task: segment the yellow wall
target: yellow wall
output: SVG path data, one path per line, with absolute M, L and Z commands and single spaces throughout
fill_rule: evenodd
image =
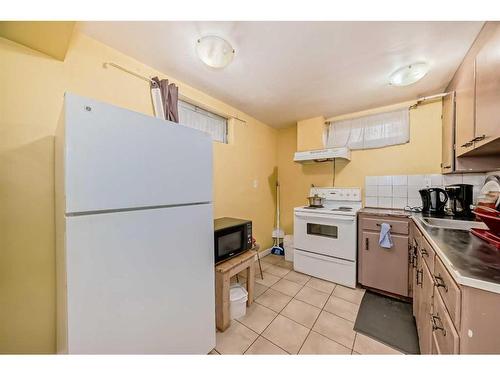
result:
M 114 69 L 102 69 L 103 61 L 111 61 L 126 66 L 146 76 L 162 74 L 76 31 L 73 36 L 64 63 L 0 37 L 0 353 L 53 353 L 55 349 L 55 293 L 53 136 L 62 105 L 63 93 L 69 91 L 148 114 L 152 114 L 148 85 L 144 82 Z M 215 216 L 233 216 L 253 219 L 255 237 L 265 247 L 270 247 L 274 213 L 274 195 L 271 187 L 276 165 L 277 131 L 247 115 L 176 80 L 182 94 L 219 112 L 232 114 L 246 121 L 246 125 L 237 121 L 233 122 L 230 130 L 232 142 L 228 145 L 214 143 L 214 186 Z
M 356 150 L 351 152 L 351 161 L 340 160 L 336 161 L 336 173 L 335 186 L 342 187 L 359 187 L 364 188 L 364 178 L 368 175 L 380 175 L 440 173 L 441 153 L 441 101 L 420 106 L 410 111 L 410 142 L 406 144 L 377 149 L 365 150 Z M 282 212 L 281 219 L 286 233 L 293 233 L 293 208 L 307 203 L 306 198 L 309 194 L 309 189 L 311 184 L 318 186 L 332 186 L 333 173 L 333 163 L 301 164 L 293 162 L 293 155 L 297 148 L 297 126 L 280 130 L 278 137 L 278 165 L 282 196 Z M 352 116 L 369 113 L 366 111 Z

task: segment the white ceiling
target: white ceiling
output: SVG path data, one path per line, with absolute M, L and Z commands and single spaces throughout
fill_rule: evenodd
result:
M 285 127 L 301 119 L 322 115 L 327 117 L 409 100 L 444 90 L 482 26 L 481 22 L 231 22 L 158 21 L 154 22 L 79 22 L 79 29 L 90 36 L 150 66 L 224 101 L 274 127 Z M 195 51 L 195 42 L 200 36 L 216 34 L 228 40 L 236 50 L 234 61 L 226 69 L 214 70 L 204 65 L 198 58 Z M 393 87 L 388 84 L 389 75 L 400 67 L 418 61 L 427 61 L 431 71 L 418 83 L 405 87 Z

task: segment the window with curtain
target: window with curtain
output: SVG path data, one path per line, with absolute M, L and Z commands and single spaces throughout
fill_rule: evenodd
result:
M 339 121 L 331 122 L 327 128 L 326 147 L 330 148 L 339 147 L 348 147 L 351 149 L 366 149 L 379 148 L 393 145 L 402 144 L 409 142 L 410 131 L 409 122 L 409 108 L 356 118 Z
M 179 124 L 183 125 L 203 131 L 211 135 L 213 140 L 222 143 L 227 143 L 227 139 L 228 119 L 181 100 L 178 101 Z

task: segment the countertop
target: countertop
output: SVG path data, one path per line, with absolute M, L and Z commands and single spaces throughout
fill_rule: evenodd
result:
M 371 208 L 362 208 L 359 213 L 388 217 L 404 217 L 412 219 L 419 228 L 424 236 L 434 248 L 442 262 L 458 284 L 485 290 L 500 294 L 500 250 L 477 237 L 467 231 L 453 229 L 432 227 L 426 224 L 422 219 L 422 214 L 402 210 Z

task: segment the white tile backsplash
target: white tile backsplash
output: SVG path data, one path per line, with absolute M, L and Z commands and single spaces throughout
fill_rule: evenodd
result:
M 378 207 L 388 208 L 392 208 L 392 198 L 388 197 L 378 197 Z
M 365 196 L 368 197 L 375 197 L 377 196 L 378 188 L 376 185 L 372 186 L 373 185 L 369 185 L 365 186 Z
M 377 185 L 382 186 L 391 186 L 392 184 L 392 176 L 377 176 Z
M 392 197 L 392 190 L 393 186 L 389 185 L 382 185 L 378 186 L 377 196 L 380 197 Z
M 425 186 L 424 179 L 424 175 L 408 175 L 408 186 L 416 186 L 420 188 L 424 187 Z
M 480 190 L 484 183 L 486 175 L 482 174 L 463 174 L 452 175 L 429 174 L 425 175 L 404 175 L 382 176 L 366 176 L 364 193 L 365 195 L 365 206 L 370 207 L 393 208 L 403 208 L 407 206 L 414 207 L 419 207 L 422 205 L 419 190 L 428 187 L 442 187 L 453 184 L 467 183 L 473 185 L 474 200 L 475 202 Z
M 443 183 L 446 187 L 446 185 L 457 184 L 463 183 L 463 178 L 461 174 L 459 175 L 444 175 L 443 178 Z
M 365 207 L 378 207 L 378 198 L 376 197 L 366 197 L 365 200 Z
M 392 187 L 392 196 L 394 197 L 407 198 L 408 192 L 408 186 L 404 185 L 404 186 L 395 185 L 393 186 Z
M 482 187 L 484 184 L 486 176 L 483 174 L 464 174 L 462 179 L 462 183 L 467 184 L 469 184 Z
M 420 200 L 420 195 L 419 190 L 422 188 L 419 186 L 408 186 L 408 198 L 419 198 Z
M 407 199 L 405 196 L 404 198 L 400 197 L 393 197 L 392 200 L 392 208 L 404 209 L 407 205 Z
M 408 176 L 406 175 L 394 175 L 396 176 L 392 176 L 392 185 L 395 186 L 404 186 L 408 185 Z
M 431 176 L 430 174 L 431 182 L 431 186 L 434 187 L 439 187 L 443 186 L 443 176 L 440 174 L 432 174 Z

